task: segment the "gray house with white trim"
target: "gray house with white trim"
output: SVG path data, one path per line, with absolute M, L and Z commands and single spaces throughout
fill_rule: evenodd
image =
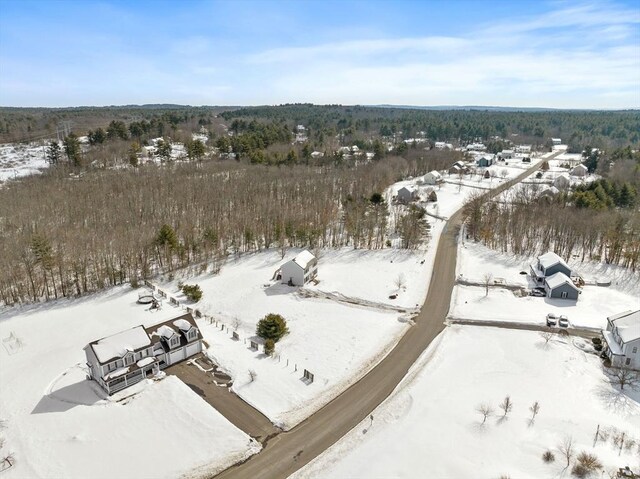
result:
M 147 328 L 141 325 L 89 343 L 84 349 L 86 356 L 90 379 L 94 380 L 110 395 L 157 373 L 164 368 L 188 358 L 202 351 L 202 336 L 191 314 L 187 314 Z
M 530 265 L 532 278 L 541 283 L 548 277 L 560 272 L 569 277 L 571 276 L 572 270 L 562 258 L 553 252 L 547 252 L 537 258 L 537 263 Z
M 640 310 L 628 311 L 611 316 L 607 318 L 607 329 L 602 331 L 605 345 L 603 353 L 608 357 L 613 367 L 626 367 L 633 369 L 640 370 Z

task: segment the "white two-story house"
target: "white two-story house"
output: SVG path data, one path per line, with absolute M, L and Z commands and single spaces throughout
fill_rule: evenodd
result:
M 282 283 L 286 283 L 295 286 L 302 286 L 309 281 L 313 280 L 317 275 L 317 259 L 312 253 L 307 250 L 304 250 L 291 260 L 282 265 L 280 269 L 281 279 Z
M 95 380 L 108 394 L 112 394 L 155 374 L 162 369 L 194 355 L 202 351 L 202 337 L 191 314 L 181 316 L 147 328 L 140 325 L 90 343 L 84 348 L 86 356 L 90 379 Z
M 607 329 L 602 331 L 605 343 L 603 352 L 609 359 L 613 367 L 626 367 L 632 369 L 640 370 L 640 310 L 635 311 L 626 311 L 607 318 Z

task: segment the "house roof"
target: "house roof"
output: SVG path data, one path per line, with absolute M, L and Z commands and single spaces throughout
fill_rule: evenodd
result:
M 172 336 L 165 336 L 161 333 L 165 332 L 167 333 L 172 332 L 179 335 L 180 341 L 180 346 L 183 346 L 198 339 L 203 339 L 199 329 L 195 329 L 198 333 L 195 339 L 188 341 L 187 340 L 184 334 L 179 334 L 175 331 L 174 327 L 178 328 L 186 333 L 190 328 L 186 329 L 182 329 L 179 325 L 186 326 L 185 323 L 188 323 L 192 327 L 197 328 L 197 325 L 191 313 L 186 313 L 186 314 L 146 328 L 147 332 L 152 336 L 155 335 L 162 337 L 168 338 Z M 165 351 L 169 349 L 158 339 L 155 343 L 160 343 Z
M 618 334 L 624 343 L 627 343 L 635 340 L 640 339 L 640 310 L 634 311 L 629 310 L 607 318 L 617 329 Z
M 91 343 L 90 344 L 99 362 L 103 364 L 115 358 L 123 357 L 127 352 L 131 352 L 146 348 L 151 344 L 150 337 L 142 326 L 136 326 L 136 327 L 120 332 Z
M 173 321 L 173 325 L 183 331 L 188 331 L 194 326 L 190 322 L 182 318 L 180 318 Z
M 296 256 L 293 260 L 293 262 L 294 262 L 304 269 L 305 268 L 306 268 L 309 263 L 316 258 L 312 253 L 307 250 L 304 250 Z
M 572 281 L 568 276 L 561 272 L 558 272 L 550 276 L 545 279 L 545 283 L 547 284 L 550 289 L 554 289 L 560 286 L 565 284 L 569 284 L 573 289 L 578 290 Z
M 554 186 L 553 186 L 546 188 L 539 194 L 544 195 L 552 195 L 554 196 L 560 193 L 559 189 Z
M 562 258 L 553 252 L 548 252 L 538 257 L 538 261 L 543 268 L 546 269 L 559 263 L 566 267 L 570 270 L 570 268 Z
M 571 170 L 573 171 L 577 169 L 580 169 L 586 172 L 589 169 L 583 164 L 578 164 Z
M 165 324 L 161 324 L 152 334 L 153 335 L 157 335 L 167 339 L 170 338 L 176 334 L 177 334 L 175 330 L 171 327 Z
M 425 177 L 429 175 L 433 176 L 436 179 L 440 179 L 441 177 L 441 175 L 438 171 L 434 170 L 433 170 L 426 174 L 425 173 Z

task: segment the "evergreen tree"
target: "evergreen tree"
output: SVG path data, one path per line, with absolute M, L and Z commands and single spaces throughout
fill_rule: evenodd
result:
M 46 157 L 50 164 L 53 165 L 58 164 L 61 159 L 61 149 L 59 143 L 56 141 L 51 141 L 46 151 Z
M 106 132 L 101 128 L 99 128 L 94 131 L 89 131 L 87 136 L 88 136 L 89 143 L 92 145 L 102 144 L 106 140 L 107 136 Z
M 258 322 L 256 329 L 256 334 L 263 339 L 270 339 L 276 342 L 289 332 L 285 319 L 280 314 L 268 314 Z
M 78 138 L 74 133 L 70 133 L 63 141 L 64 147 L 65 152 L 70 162 L 75 166 L 81 166 L 82 162 L 81 147 Z

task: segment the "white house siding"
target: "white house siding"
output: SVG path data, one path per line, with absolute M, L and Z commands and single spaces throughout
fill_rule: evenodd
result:
M 290 279 L 293 285 L 300 286 L 304 285 L 304 271 L 302 267 L 297 264 L 293 261 L 289 261 L 281 267 L 281 277 L 283 283 L 288 283 Z

